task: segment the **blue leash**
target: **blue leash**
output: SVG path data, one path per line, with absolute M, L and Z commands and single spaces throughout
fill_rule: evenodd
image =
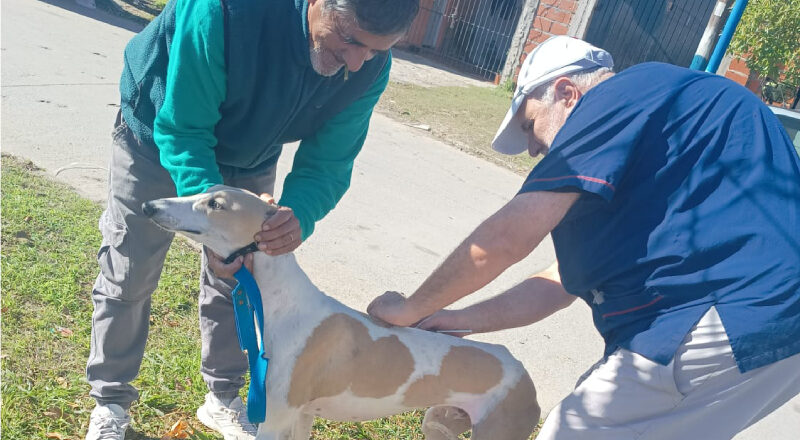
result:
M 262 338 L 260 346 L 256 336 L 256 323 L 263 333 L 264 325 L 264 318 L 260 291 L 251 273 L 243 265 L 234 275 L 238 283 L 233 290 L 232 294 L 238 338 L 241 349 L 247 353 L 250 371 L 250 381 L 247 399 L 247 414 L 251 423 L 260 423 L 265 420 L 266 408 L 266 378 L 269 360 L 266 356 L 262 332 Z M 254 322 L 254 313 L 255 312 L 256 322 Z

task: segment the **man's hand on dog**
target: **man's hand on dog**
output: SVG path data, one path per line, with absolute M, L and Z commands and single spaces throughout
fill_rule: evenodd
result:
M 388 291 L 373 300 L 367 308 L 367 313 L 387 323 L 397 326 L 411 326 L 417 323 L 421 319 L 412 308 L 407 299 L 402 293 L 392 291 Z
M 302 242 L 302 233 L 300 227 L 299 221 L 291 208 L 283 206 L 279 206 L 278 211 L 263 223 L 261 230 L 255 234 L 254 239 L 258 244 L 258 248 L 262 251 L 270 255 L 275 256 L 285 254 L 294 251 Z M 274 204 L 274 200 L 271 195 L 264 193 L 259 196 L 269 203 Z
M 464 326 L 461 322 L 462 311 L 441 310 L 421 320 L 419 315 L 409 303 L 408 299 L 400 292 L 388 291 L 374 299 L 367 308 L 368 314 L 387 323 L 398 326 L 411 326 L 430 331 L 461 337 L 469 335 L 472 331 L 463 330 Z

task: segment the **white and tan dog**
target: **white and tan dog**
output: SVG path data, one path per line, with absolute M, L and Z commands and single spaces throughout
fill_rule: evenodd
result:
M 539 420 L 540 411 L 532 381 L 523 366 L 502 346 L 476 342 L 412 328 L 387 327 L 323 294 L 308 278 L 291 253 L 274 258 L 258 251 L 254 257 L 253 274 L 262 293 L 265 322 L 262 333 L 270 362 L 267 380 L 267 420 L 259 426 L 257 439 L 309 439 L 314 416 L 341 421 L 359 421 L 378 418 L 418 408 L 429 407 L 423 422 L 423 431 L 428 440 L 451 440 L 471 428 L 473 440 L 526 440 Z M 190 197 L 162 199 L 146 203 L 143 211 L 164 229 L 180 233 L 207 246 L 220 255 L 226 256 L 252 242 L 253 235 L 276 209 L 252 193 L 220 185 L 206 193 Z

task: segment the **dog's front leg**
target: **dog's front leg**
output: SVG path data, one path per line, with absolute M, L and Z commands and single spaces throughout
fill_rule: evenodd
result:
M 273 415 L 273 420 L 282 420 L 279 426 L 269 426 L 261 424 L 255 440 L 307 440 L 310 438 L 314 420 L 314 416 L 297 411 L 281 412 L 277 415 Z M 269 419 L 270 414 L 266 415 Z
M 285 437 L 285 440 L 307 440 L 310 438 L 314 420 L 314 416 L 306 414 L 300 414 L 297 418 L 288 437 Z

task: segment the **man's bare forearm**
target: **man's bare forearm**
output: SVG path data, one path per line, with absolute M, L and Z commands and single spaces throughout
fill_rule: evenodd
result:
M 559 282 L 538 276 L 534 276 L 501 294 L 480 303 L 475 304 L 462 310 L 454 325 L 468 329 L 475 333 L 490 332 L 526 326 L 537 322 L 570 305 L 576 297 L 568 294 Z
M 563 217 L 578 195 L 571 193 L 547 193 L 543 192 L 517 196 L 503 208 L 481 224 L 444 262 L 420 287 L 408 300 L 408 304 L 420 319 L 433 313 L 486 285 L 509 267 L 529 254 L 558 223 Z
M 577 297 L 568 294 L 561 284 L 556 263 L 547 270 L 537 274 L 499 295 L 461 310 L 442 310 L 420 323 L 419 328 L 447 333 L 449 329 L 460 331 L 455 335 L 464 336 L 463 330 L 472 333 L 482 333 L 526 326 L 539 321 L 570 305 Z
M 409 305 L 418 311 L 419 315 L 425 317 L 486 285 L 507 268 L 518 261 L 508 247 L 493 245 L 486 235 L 487 233 L 479 227 L 471 236 L 467 238 L 417 290 L 409 299 Z

